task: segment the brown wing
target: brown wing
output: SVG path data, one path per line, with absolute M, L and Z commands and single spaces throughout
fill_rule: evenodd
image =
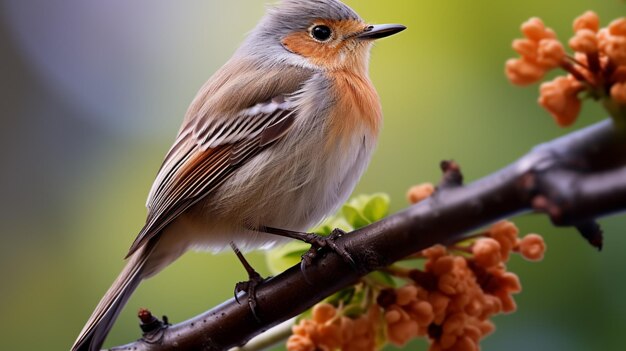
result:
M 157 235 L 172 221 L 186 210 L 209 194 L 231 175 L 243 163 L 279 139 L 288 131 L 296 117 L 296 95 L 286 97 L 281 95 L 247 109 L 228 120 L 213 120 L 213 126 L 199 138 L 192 128 L 183 130 L 169 153 L 158 175 L 148 200 L 149 214 L 145 225 L 129 250 L 128 257 L 149 240 Z

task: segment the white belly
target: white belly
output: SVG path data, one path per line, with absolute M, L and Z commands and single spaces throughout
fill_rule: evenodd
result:
M 213 194 L 209 195 L 197 208 L 181 216 L 172 227 L 171 232 L 176 231 L 177 241 L 186 235 L 188 245 L 196 248 L 213 251 L 222 251 L 233 241 L 244 251 L 261 248 L 265 249 L 288 240 L 275 235 L 244 230 L 245 225 L 256 227 L 265 226 L 298 231 L 306 231 L 333 213 L 347 200 L 368 164 L 375 145 L 371 133 L 353 133 L 352 138 L 324 152 L 320 149 L 323 140 L 309 134 L 306 139 L 289 138 L 279 142 L 248 161 Z

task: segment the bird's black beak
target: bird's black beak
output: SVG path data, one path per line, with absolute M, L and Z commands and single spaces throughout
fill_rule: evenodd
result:
M 397 24 L 385 24 L 381 25 L 371 25 L 366 27 L 364 31 L 356 36 L 356 38 L 366 40 L 374 40 L 384 38 L 398 33 L 406 29 L 407 27 L 403 25 Z

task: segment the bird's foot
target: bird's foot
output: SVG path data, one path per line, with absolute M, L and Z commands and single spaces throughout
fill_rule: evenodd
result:
M 301 267 L 302 271 L 311 266 L 321 251 L 325 248 L 329 249 L 337 254 L 347 263 L 356 269 L 356 264 L 352 257 L 345 248 L 345 245 L 337 242 L 339 238 L 346 234 L 346 232 L 340 229 L 336 228 L 327 236 L 320 235 L 313 233 L 304 233 L 305 235 L 303 241 L 312 245 L 312 247 L 302 256 Z
M 267 279 L 262 278 L 256 271 L 251 271 L 253 272 L 249 272 L 249 280 L 244 282 L 240 282 L 235 285 L 234 293 L 235 299 L 237 303 L 241 304 L 239 297 L 239 293 L 245 292 L 247 297 L 247 302 L 253 315 L 255 319 L 259 322 L 261 321 L 258 315 L 257 308 L 258 304 L 256 295 L 257 287 Z
M 261 321 L 258 314 L 257 308 L 258 304 L 256 295 L 257 287 L 265 281 L 261 276 L 249 263 L 245 258 L 234 242 L 231 242 L 231 246 L 236 255 L 244 267 L 244 268 L 248 274 L 248 281 L 240 282 L 235 285 L 234 294 L 235 299 L 240 305 L 239 296 L 238 296 L 240 292 L 246 292 L 248 304 L 256 321 L 260 323 Z
M 311 248 L 302 256 L 301 268 L 306 280 L 310 282 L 306 273 L 306 269 L 312 265 L 323 250 L 328 249 L 339 255 L 346 263 L 350 264 L 353 269 L 357 270 L 357 266 L 351 255 L 347 251 L 344 244 L 337 240 L 347 233 L 339 228 L 335 229 L 327 236 L 312 233 L 300 232 L 271 227 L 260 227 L 257 231 L 289 238 L 299 240 L 306 243 L 311 244 Z

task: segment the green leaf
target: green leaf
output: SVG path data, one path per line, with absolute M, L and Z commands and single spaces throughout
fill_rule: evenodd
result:
M 343 217 L 335 217 L 337 218 L 333 218 L 333 220 L 329 222 L 329 227 L 332 228 L 331 231 L 335 229 L 339 229 L 344 231 L 345 232 L 350 232 L 354 230 L 355 228 Z
M 383 193 L 379 193 L 371 195 L 369 199 L 365 205 L 362 211 L 365 218 L 366 218 L 371 222 L 375 222 L 380 220 L 387 216 L 389 209 L 390 203 L 390 199 L 388 195 Z
M 334 228 L 332 226 L 331 221 L 327 220 L 321 224 L 311 230 L 312 233 L 315 233 L 320 235 L 327 236 L 331 233 Z
M 348 204 L 354 207 L 360 211 L 364 209 L 367 204 L 370 200 L 372 196 L 373 195 L 365 194 L 360 194 L 350 199 L 347 203 Z
M 370 224 L 370 221 L 361 213 L 360 209 L 356 207 L 350 203 L 346 204 L 342 207 L 342 213 L 346 220 L 352 227 L 357 229 Z
M 376 271 L 367 275 L 367 278 L 379 284 L 393 288 L 394 287 L 396 287 L 396 283 L 391 275 L 385 272 L 380 271 Z

